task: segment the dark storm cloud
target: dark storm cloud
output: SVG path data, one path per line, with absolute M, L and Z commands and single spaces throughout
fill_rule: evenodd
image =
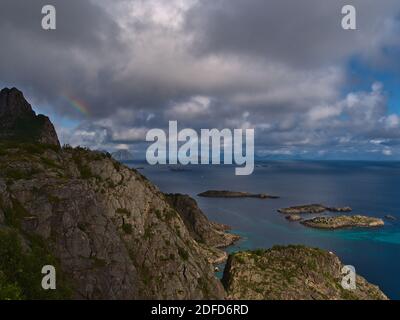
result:
M 2 2 L 0 36 L 4 45 L 0 53 L 0 70 L 4 84 L 18 86 L 27 91 L 39 104 L 46 102 L 62 114 L 78 116 L 65 99 L 65 95 L 77 98 L 86 104 L 92 117 L 99 118 L 113 114 L 117 108 L 131 108 L 149 110 L 158 110 L 166 107 L 172 102 L 189 100 L 196 95 L 216 96 L 230 104 L 234 92 L 240 103 L 248 103 L 248 94 L 255 96 L 265 89 L 263 82 L 272 81 L 276 86 L 285 72 L 275 80 L 264 76 L 262 70 L 263 64 L 254 66 L 250 61 L 232 61 L 222 58 L 216 61 L 207 57 L 197 57 L 191 55 L 187 32 L 184 28 L 172 29 L 147 17 L 130 17 L 126 11 L 117 11 L 117 15 L 112 16 L 116 7 L 134 4 L 144 7 L 151 2 L 133 1 L 123 1 L 103 2 L 103 7 L 98 6 L 95 1 L 41 1 L 6 0 Z M 41 8 L 43 4 L 54 4 L 57 10 L 57 31 L 43 31 L 40 26 Z M 304 75 L 293 75 L 292 82 L 305 82 Z M 167 12 L 169 8 L 160 2 L 155 5 Z M 123 30 L 118 23 L 124 19 L 129 21 Z M 286 102 L 285 97 L 281 95 L 282 103 Z M 265 99 L 260 97 L 262 105 Z
M 352 54 L 362 54 L 375 55 L 380 48 L 381 42 L 400 44 L 398 38 L 379 38 L 391 27 L 388 23 L 388 18 L 395 17 L 399 10 L 399 2 L 395 0 L 376 1 L 372 0 L 355 0 L 351 1 L 337 0 L 333 1 L 307 0 L 298 1 L 288 0 L 217 0 L 213 1 L 201 1 L 189 11 L 187 22 L 188 30 L 192 30 L 197 35 L 195 43 L 197 51 L 201 53 L 241 54 L 271 61 L 278 61 L 302 68 L 313 68 L 336 63 Z M 351 32 L 343 30 L 341 26 L 341 8 L 349 3 L 357 8 L 357 31 Z
M 0 64 L 1 82 L 5 85 L 14 85 L 23 89 L 39 103 L 49 103 L 61 113 L 68 112 L 62 97 L 68 92 L 72 95 L 86 99 L 89 103 L 97 101 L 97 93 L 104 91 L 98 87 L 109 80 L 102 79 L 114 73 L 113 60 L 108 58 L 108 54 L 117 54 L 122 45 L 118 39 L 120 32 L 119 27 L 101 7 L 87 0 L 54 0 L 50 1 L 36 0 L 25 1 L 21 0 L 3 0 L 1 4 L 0 17 L 0 37 L 2 44 L 0 52 Z M 44 31 L 41 27 L 41 8 L 46 4 L 53 4 L 57 10 L 57 29 L 53 31 Z
M 103 46 L 104 41 L 112 42 L 114 37 L 118 35 L 116 26 L 102 8 L 87 0 L 70 0 L 66 1 L 60 0 L 5 0 L 1 1 L 0 22 L 1 29 L 12 33 L 23 34 L 27 37 L 31 36 L 36 40 L 40 42 L 47 43 L 51 42 L 54 46 L 61 45 L 65 45 L 67 50 L 73 47 L 97 49 Z M 46 5 L 53 5 L 57 10 L 57 32 L 44 32 L 41 28 L 41 21 L 43 16 L 41 13 L 42 7 Z
M 342 95 L 348 79 L 347 61 L 356 55 L 375 65 L 389 63 L 385 54 L 388 48 L 398 48 L 399 44 L 397 16 L 400 12 L 399 0 L 357 0 L 353 1 L 283 0 L 200 0 L 119 0 L 113 1 L 67 0 L 2 0 L 0 14 L 0 81 L 1 85 L 21 87 L 34 105 L 51 108 L 52 113 L 82 120 L 77 130 L 58 128 L 63 142 L 93 146 L 124 144 L 136 144 L 143 140 L 147 129 L 157 127 L 165 128 L 170 120 L 178 120 L 181 127 L 204 128 L 256 128 L 258 148 L 273 152 L 297 153 L 308 148 L 315 153 L 318 148 L 337 146 L 348 150 L 359 145 L 386 148 L 398 138 L 398 119 L 396 115 L 389 115 L 383 90 L 375 88 L 367 92 L 356 92 L 348 99 Z M 340 26 L 341 16 L 340 11 L 342 4 L 353 4 L 357 7 L 358 31 L 345 33 Z M 57 10 L 57 31 L 45 31 L 41 29 L 41 9 L 44 4 L 54 4 Z M 78 99 L 89 111 L 88 115 L 77 113 L 70 98 Z

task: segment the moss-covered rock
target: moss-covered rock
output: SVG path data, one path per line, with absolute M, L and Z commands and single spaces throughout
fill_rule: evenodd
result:
M 23 239 L 18 230 L 11 228 L 2 228 L 0 232 L 0 299 L 4 300 L 27 299 L 64 299 L 72 297 L 72 288 L 70 284 L 59 266 L 59 260 L 52 254 L 44 241 L 39 236 L 28 236 Z M 52 265 L 58 270 L 57 275 L 57 290 L 43 290 L 41 286 L 42 275 L 41 270 L 44 265 Z

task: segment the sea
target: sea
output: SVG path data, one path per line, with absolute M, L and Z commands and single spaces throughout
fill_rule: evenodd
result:
M 227 249 L 230 252 L 250 249 L 269 248 L 276 245 L 300 244 L 325 249 L 338 255 L 344 264 L 354 266 L 357 273 L 379 287 L 391 299 L 400 300 L 400 162 L 321 161 L 265 161 L 257 163 L 253 174 L 249 176 L 236 176 L 233 166 L 220 166 L 204 165 L 194 166 L 151 166 L 144 164 L 131 164 L 160 188 L 161 191 L 168 193 L 180 193 L 187 194 L 195 198 L 200 207 L 210 220 L 230 225 L 233 233 L 239 234 L 242 238 L 237 244 Z M 352 214 L 360 214 L 385 219 L 385 227 L 373 229 L 350 229 L 335 231 L 327 231 L 308 228 L 296 222 L 288 222 L 283 215 L 277 212 L 278 208 L 315 203 L 336 207 L 349 206 L 353 208 Z M 196 195 L 207 190 L 219 190 L 242 191 L 280 196 L 279 199 L 264 200 L 255 198 L 227 199 L 201 198 Z M 396 220 L 386 219 L 387 214 L 393 216 Z

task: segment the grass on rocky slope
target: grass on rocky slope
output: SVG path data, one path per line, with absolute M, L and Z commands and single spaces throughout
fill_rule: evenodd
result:
M 28 238 L 27 244 L 23 245 L 23 241 L 21 236 L 17 230 L 13 229 L 0 229 L 0 300 L 39 299 L 63 299 L 71 297 L 71 290 L 65 278 L 60 272 L 57 259 L 51 254 L 43 240 L 38 237 L 30 236 Z M 57 286 L 57 290 L 44 290 L 41 286 L 42 277 L 45 276 L 41 272 L 43 265 L 53 265 L 58 272 L 56 282 Z

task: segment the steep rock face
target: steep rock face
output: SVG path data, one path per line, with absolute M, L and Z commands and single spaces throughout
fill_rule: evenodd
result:
M 196 201 L 188 195 L 176 194 L 167 194 L 167 198 L 170 203 L 178 212 L 190 233 L 193 238 L 198 241 L 212 247 L 223 248 L 231 245 L 240 238 L 236 235 L 225 232 L 230 227 L 210 221 L 207 218 L 198 206 Z
M 367 300 L 386 300 L 387 298 L 377 287 L 367 282 L 364 278 L 357 276 L 356 281 L 356 291 L 345 290 L 341 285 L 343 277 L 341 273 L 343 265 L 336 255 L 322 250 L 300 246 L 277 247 L 267 250 L 241 252 L 230 256 L 224 273 L 223 280 L 229 299 L 272 300 Z
M 63 272 L 71 280 L 75 298 L 96 299 L 202 299 L 224 298 L 224 291 L 220 283 L 214 276 L 212 268 L 204 254 L 204 250 L 191 236 L 177 212 L 171 207 L 161 192 L 137 172 L 126 167 L 102 154 L 80 149 L 64 149 L 56 151 L 50 149 L 38 150 L 36 154 L 22 145 L 17 149 L 3 149 L 1 156 L 0 185 L 0 210 L 4 227 L 15 229 L 29 243 L 25 235 L 40 237 L 49 246 L 49 250 L 58 258 Z
M 10 89 L 6 88 L 0 91 L 0 140 L 11 140 L 36 142 L 46 144 L 58 146 L 60 145 L 53 125 L 50 121 L 49 118 L 43 115 L 36 115 L 31 106 L 25 99 L 21 91 L 15 88 Z
M 230 227 L 214 222 L 210 222 L 198 206 L 196 201 L 188 195 L 176 194 L 166 194 L 167 199 L 173 208 L 175 209 L 182 219 L 191 236 L 195 239 L 204 250 L 204 255 L 207 256 L 209 263 L 218 264 L 225 262 L 228 257 L 227 253 L 219 248 L 224 248 L 229 246 L 239 240 L 239 236 L 226 232 Z

